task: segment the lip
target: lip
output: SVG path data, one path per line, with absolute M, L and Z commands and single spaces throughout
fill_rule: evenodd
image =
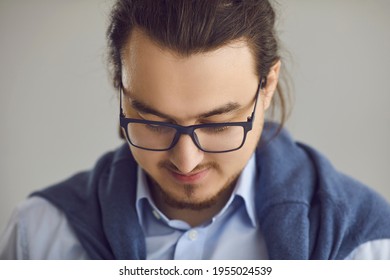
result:
M 209 169 L 205 169 L 198 172 L 186 174 L 183 174 L 179 173 L 169 170 L 169 172 L 175 181 L 180 184 L 194 184 L 198 183 L 204 179 L 207 175 L 209 171 Z

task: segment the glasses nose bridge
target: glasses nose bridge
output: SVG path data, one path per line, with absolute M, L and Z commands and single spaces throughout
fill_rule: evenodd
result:
M 175 146 L 179 140 L 182 135 L 189 135 L 195 145 L 196 146 L 200 149 L 200 145 L 197 138 L 195 132 L 194 134 L 195 127 L 189 126 L 190 127 L 180 126 L 175 128 L 177 132 L 173 143 L 173 146 Z
M 185 127 L 187 126 L 179 126 L 176 128 L 178 135 L 178 136 L 185 135 L 193 136 L 192 135 L 193 133 L 195 128 L 191 126 Z

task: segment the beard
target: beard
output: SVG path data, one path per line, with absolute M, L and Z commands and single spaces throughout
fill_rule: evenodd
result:
M 238 173 L 228 178 L 226 181 L 217 193 L 206 198 L 200 201 L 199 200 L 195 200 L 194 196 L 197 189 L 203 186 L 199 184 L 186 184 L 177 187 L 182 187 L 184 191 L 184 197 L 177 197 L 177 195 L 165 190 L 154 178 L 147 173 L 148 184 L 152 191 L 151 192 L 154 196 L 158 195 L 166 205 L 170 206 L 169 207 L 181 210 L 205 210 L 214 206 L 219 202 L 229 197 L 235 187 L 238 176 L 242 172 L 238 172 Z M 194 170 L 195 172 L 206 169 L 211 169 L 220 172 L 219 166 L 215 163 L 209 163 L 203 165 L 197 166 Z M 177 169 L 171 163 L 167 162 L 163 162 L 159 164 L 159 168 L 167 168 L 170 170 L 177 172 Z M 208 186 L 211 188 L 214 186 Z

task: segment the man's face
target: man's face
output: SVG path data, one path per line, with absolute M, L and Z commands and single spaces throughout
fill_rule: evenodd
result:
M 244 42 L 236 42 L 210 52 L 195 54 L 188 57 L 181 57 L 173 52 L 158 46 L 139 30 L 134 30 L 125 47 L 122 58 L 123 108 L 126 117 L 157 121 L 170 122 L 185 126 L 196 124 L 226 122 L 245 122 L 254 109 L 254 99 L 260 78 L 255 74 L 255 62 L 248 45 Z M 222 154 L 206 153 L 198 149 L 188 135 L 182 135 L 175 147 L 168 151 L 160 152 L 144 150 L 130 146 L 133 155 L 138 163 L 149 176 L 153 195 L 158 204 L 174 208 L 201 210 L 217 204 L 225 203 L 235 181 L 255 149 L 262 130 L 264 110 L 268 107 L 274 88 L 268 86 L 260 93 L 253 128 L 248 134 L 244 146 L 239 150 Z M 139 109 L 134 103 L 140 104 L 148 110 Z M 277 82 L 278 68 L 274 74 Z

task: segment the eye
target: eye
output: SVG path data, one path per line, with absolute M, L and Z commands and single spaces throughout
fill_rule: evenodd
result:
M 203 131 L 206 133 L 212 134 L 216 134 L 223 133 L 229 131 L 229 129 L 232 127 L 228 126 L 214 126 L 210 127 L 202 128 L 202 132 Z
M 145 124 L 145 127 L 150 131 L 157 133 L 171 133 L 173 129 L 170 127 L 159 125 L 149 124 Z

